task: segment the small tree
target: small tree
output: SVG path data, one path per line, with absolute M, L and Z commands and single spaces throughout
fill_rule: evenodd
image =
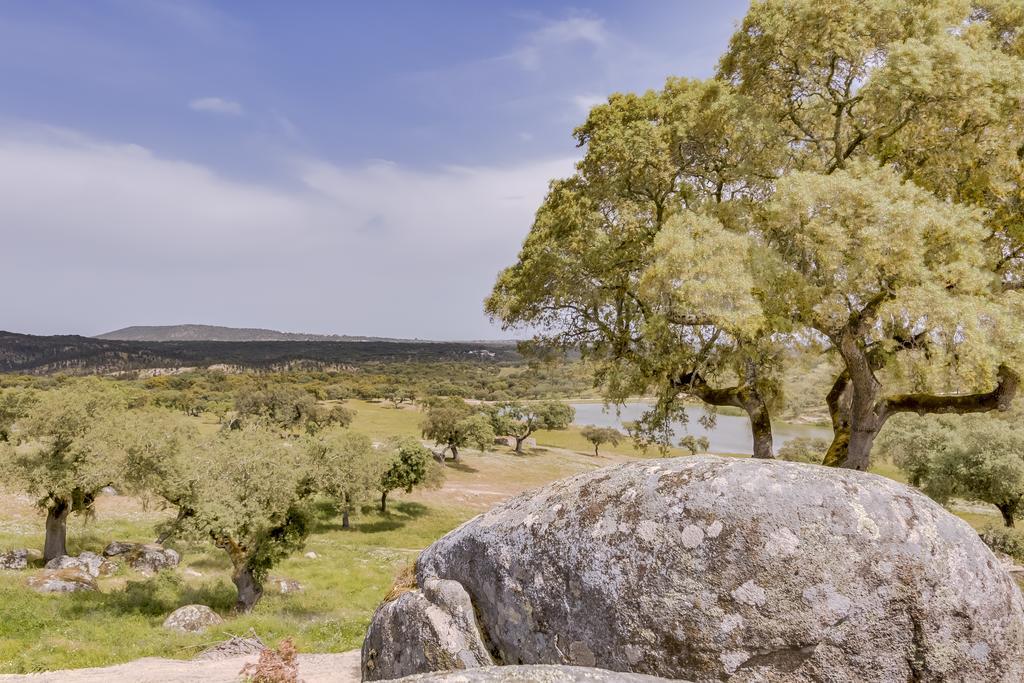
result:
M 698 453 L 706 452 L 710 446 L 710 440 L 705 436 L 697 437 L 693 435 L 686 435 L 679 440 L 679 446 L 689 451 L 692 456 Z
M 313 488 L 335 500 L 342 512 L 342 528 L 350 528 L 350 513 L 377 488 L 387 462 L 381 454 L 375 451 L 369 438 L 363 435 L 346 431 L 335 427 L 323 431 L 310 438 L 306 444 Z
M 601 427 L 593 425 L 587 425 L 581 429 L 581 435 L 594 446 L 594 455 L 599 457 L 599 448 L 602 444 L 609 443 L 613 445 L 618 445 L 624 435 L 616 429 L 608 427 Z
M 121 490 L 138 489 L 154 466 L 181 448 L 187 431 L 164 410 L 127 410 L 125 394 L 106 386 L 98 379 L 71 382 L 55 390 L 42 392 L 18 424 L 18 438 L 28 443 L 20 450 L 9 449 L 7 457 L 11 472 L 24 489 L 37 497 L 37 505 L 47 512 L 43 554 L 46 561 L 67 554 L 67 519 L 71 513 L 91 513 L 95 499 L 104 487 L 114 486 Z
M 523 442 L 538 430 L 565 430 L 572 422 L 575 412 L 572 406 L 558 401 L 545 401 L 536 403 L 526 404 L 515 402 L 507 402 L 499 405 L 492 415 L 495 431 L 512 437 L 516 440 L 515 452 L 522 453 Z
M 437 445 L 443 447 L 442 456 L 450 450 L 454 461 L 459 461 L 459 449 L 470 445 L 482 451 L 486 450 L 493 443 L 495 435 L 490 419 L 484 414 L 477 412 L 460 398 L 435 398 L 428 402 L 422 425 L 422 434 L 424 438 L 433 440 Z
M 805 437 L 796 437 L 786 442 L 778 451 L 778 458 L 787 461 L 821 464 L 830 443 L 823 438 Z
M 241 430 L 222 433 L 202 443 L 191 458 L 179 461 L 186 473 L 186 486 L 175 485 L 163 495 L 179 507 L 178 533 L 207 538 L 227 553 L 232 565 L 232 580 L 237 589 L 236 609 L 241 612 L 249 612 L 262 596 L 264 582 L 271 568 L 294 551 L 301 549 L 309 532 L 309 515 L 305 500 L 312 492 L 309 486 L 310 472 L 305 450 L 295 444 L 284 442 L 277 435 L 262 429 L 248 428 Z
M 1024 434 L 1007 421 L 988 417 L 965 417 L 946 417 L 909 419 L 901 422 L 883 435 L 881 447 L 894 456 L 894 461 L 930 496 L 941 502 L 957 497 L 988 502 L 998 509 L 1006 527 L 1013 527 L 1016 519 L 1024 510 Z
M 390 461 L 378 482 L 377 489 L 380 493 L 380 512 L 387 512 L 387 497 L 391 491 L 400 489 L 409 493 L 417 486 L 438 487 L 443 479 L 443 469 L 434 459 L 430 451 L 416 440 L 409 438 L 401 438 L 392 442 L 391 447 Z
M 240 391 L 236 399 L 236 409 L 243 420 L 259 425 L 287 429 L 301 428 L 311 421 L 316 421 L 317 405 L 315 397 L 303 389 L 293 386 L 271 386 L 265 388 Z

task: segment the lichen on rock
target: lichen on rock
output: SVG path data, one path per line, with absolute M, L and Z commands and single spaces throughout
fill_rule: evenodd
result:
M 578 475 L 513 499 L 457 528 L 422 553 L 415 568 L 420 588 L 378 609 L 364 645 L 364 674 L 371 681 L 428 671 L 497 664 L 566 664 L 702 681 L 939 680 L 1024 681 L 1024 599 L 1003 568 L 968 525 L 910 487 L 874 475 L 803 464 L 702 456 L 637 462 Z M 451 604 L 427 596 L 426 586 L 442 582 L 461 598 Z

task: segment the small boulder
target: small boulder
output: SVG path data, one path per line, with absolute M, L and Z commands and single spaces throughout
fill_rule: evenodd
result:
M 175 610 L 164 620 L 163 627 L 167 629 L 190 633 L 202 632 L 211 626 L 222 624 L 224 620 L 210 608 L 204 605 L 186 605 Z
M 318 559 L 319 555 L 315 552 L 314 551 L 310 551 L 306 553 L 305 552 L 304 557 L 308 559 Z
M 192 659 L 196 661 L 214 661 L 258 654 L 266 648 L 263 642 L 251 631 L 249 636 L 245 637 L 235 636 L 209 647 Z
M 41 555 L 36 551 L 25 549 L 14 549 L 0 553 L 0 570 L 23 570 L 28 568 L 30 562 Z
M 118 541 L 114 541 L 109 543 L 103 551 L 104 556 L 110 557 L 122 555 L 131 552 L 141 544 L 135 543 Z
M 54 558 L 45 564 L 47 569 L 79 569 L 94 578 L 101 576 L 105 576 L 115 573 L 118 565 L 94 553 L 88 551 L 84 551 L 77 556 L 62 556 Z
M 458 582 L 428 578 L 420 590 L 404 592 L 394 600 L 381 606 L 375 615 L 362 647 L 363 680 L 379 680 L 396 678 L 422 672 L 490 666 L 494 663 L 477 626 L 470 597 Z
M 97 586 L 92 576 L 79 568 L 64 568 L 62 569 L 46 569 L 28 578 L 28 586 L 39 593 L 64 593 L 82 591 L 97 591 Z
M 298 581 L 281 577 L 269 576 L 267 582 L 268 587 L 273 591 L 280 594 L 285 594 L 299 592 L 305 588 Z
M 512 666 L 495 666 L 413 675 L 401 679 L 402 683 L 575 683 L 651 683 L 666 682 L 671 680 L 642 674 L 625 673 L 585 667 L 554 665 L 514 665 Z M 686 683 L 684 680 L 675 683 Z
M 152 575 L 163 569 L 177 566 L 180 562 L 180 556 L 178 552 L 172 549 L 166 548 L 158 544 L 144 544 L 114 541 L 104 549 L 103 554 L 108 557 L 119 556 L 125 556 L 130 567 L 146 575 Z

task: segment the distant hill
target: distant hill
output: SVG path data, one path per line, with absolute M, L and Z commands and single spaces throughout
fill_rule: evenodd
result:
M 69 335 L 59 336 L 37 336 L 0 331 L 0 373 L 49 374 L 57 373 L 78 374 L 114 373 L 153 369 L 167 370 L 216 366 L 237 370 L 276 371 L 296 369 L 327 370 L 383 362 L 466 362 L 490 364 L 522 362 L 514 342 L 457 342 L 389 341 L 338 339 L 331 341 L 130 341 Z
M 298 341 L 302 342 L 321 341 L 370 342 L 411 341 L 388 338 L 339 335 L 329 335 L 283 332 L 269 329 L 251 328 L 237 328 L 222 326 L 190 324 L 176 325 L 146 326 L 131 326 L 98 335 L 95 339 L 147 342 L 196 341 L 243 342 Z

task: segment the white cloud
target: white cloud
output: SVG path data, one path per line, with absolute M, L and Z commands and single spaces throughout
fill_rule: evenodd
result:
M 243 114 L 243 108 L 238 102 L 218 97 L 205 97 L 194 99 L 188 103 L 189 108 L 196 111 L 227 115 L 237 116 Z
M 18 297 L 0 297 L 0 319 L 6 329 L 43 332 L 73 331 L 96 332 L 123 325 L 196 320 L 291 329 L 441 338 L 477 338 L 497 335 L 482 314 L 481 305 L 499 269 L 513 261 L 551 178 L 571 173 L 573 159 L 538 161 L 517 166 L 415 170 L 382 160 L 351 168 L 305 157 L 284 162 L 292 181 L 284 188 L 228 179 L 200 165 L 166 159 L 137 146 L 99 141 L 63 131 L 0 129 L 0 235 L 5 265 L 0 271 L 0 291 L 19 291 Z
M 563 46 L 578 44 L 586 44 L 599 47 L 606 44 L 609 37 L 602 19 L 586 17 L 573 17 L 561 20 L 549 21 L 528 35 L 520 47 L 511 54 L 524 69 L 534 70 L 540 68 L 547 52 Z
M 587 94 L 578 94 L 573 97 L 572 100 L 576 108 L 582 113 L 586 114 L 595 106 L 606 102 L 608 98 L 606 96 Z

